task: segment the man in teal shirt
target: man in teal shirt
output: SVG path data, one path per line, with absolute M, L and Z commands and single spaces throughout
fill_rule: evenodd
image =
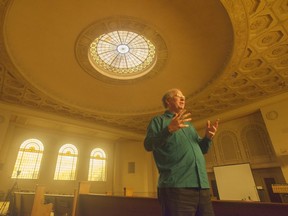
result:
M 147 129 L 147 134 L 144 142 L 145 150 L 153 152 L 154 159 L 159 172 L 158 187 L 158 197 L 162 207 L 162 216 L 186 216 L 190 215 L 205 216 L 213 216 L 214 214 L 210 198 L 209 183 L 206 170 L 206 165 L 204 155 L 208 150 L 211 144 L 211 140 L 217 131 L 218 123 L 218 119 L 212 126 L 208 120 L 204 138 L 201 138 L 191 123 L 190 113 L 187 113 L 185 109 L 185 98 L 179 89 L 171 89 L 163 96 L 162 101 L 166 110 L 164 114 L 154 117 L 151 121 Z

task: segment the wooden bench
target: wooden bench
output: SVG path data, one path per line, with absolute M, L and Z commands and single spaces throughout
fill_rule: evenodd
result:
M 72 213 L 74 197 L 73 195 L 69 195 L 49 194 L 44 194 L 44 201 L 41 197 L 41 202 L 35 203 L 37 205 L 42 205 L 52 204 L 53 208 L 54 216 L 61 216 L 66 214 L 70 216 L 72 215 Z M 15 211 L 17 216 L 31 216 L 32 211 L 35 199 L 35 193 L 29 192 L 16 192 L 15 195 L 15 207 L 14 205 Z
M 287 216 L 288 214 L 288 204 L 284 203 L 276 203 L 260 202 L 238 201 L 220 201 L 216 200 L 212 202 L 215 213 L 215 216 L 275 216 Z
M 157 198 L 137 197 L 114 196 L 91 194 L 80 194 L 78 200 L 78 207 L 77 216 L 95 216 L 93 215 L 109 216 L 161 216 L 161 208 Z M 275 216 L 288 216 L 288 204 L 280 203 L 266 203 L 260 202 L 238 201 L 223 201 L 213 200 L 212 202 L 215 213 L 215 216 Z
M 78 199 L 78 216 L 93 216 L 97 215 L 106 216 L 159 216 L 161 215 L 161 209 L 157 199 L 153 198 L 124 196 L 110 196 L 106 195 L 84 194 L 80 194 Z

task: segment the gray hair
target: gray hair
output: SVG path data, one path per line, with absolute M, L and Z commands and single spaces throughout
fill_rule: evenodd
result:
M 162 99 L 162 103 L 165 109 L 166 108 L 167 108 L 168 105 L 166 101 L 167 101 L 167 99 L 172 97 L 180 90 L 176 88 L 174 88 L 169 90 L 163 95 Z

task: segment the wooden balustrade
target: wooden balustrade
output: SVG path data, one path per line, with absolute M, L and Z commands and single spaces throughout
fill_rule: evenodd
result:
M 107 216 L 134 216 L 161 216 L 161 209 L 158 200 L 155 198 L 148 198 L 117 196 L 98 195 L 92 194 L 80 194 L 78 202 L 78 212 L 77 216 L 92 216 L 96 215 Z M 219 201 L 213 200 L 212 202 L 215 213 L 215 216 L 270 216 L 274 215 L 281 216 L 288 216 L 288 204 L 280 203 L 266 203 L 260 202 L 238 201 Z
M 221 201 L 216 200 L 212 202 L 215 213 L 215 216 L 275 216 L 287 216 L 288 214 L 288 204 L 284 203 L 279 203 L 261 202 L 239 201 Z
M 93 216 L 97 215 L 106 216 L 161 216 L 161 208 L 157 199 L 148 197 L 122 196 L 102 195 L 89 193 L 90 187 L 88 183 L 81 183 L 75 193 L 74 195 L 64 196 L 66 195 L 44 195 L 46 201 L 51 202 L 51 199 L 66 199 L 66 208 L 63 212 L 57 208 L 58 203 L 54 201 L 54 216 L 60 216 L 64 215 L 73 216 Z M 212 202 L 215 213 L 215 216 L 272 216 L 270 215 L 284 216 L 288 215 L 288 203 L 269 203 L 250 201 L 231 201 L 213 200 Z M 23 204 L 18 206 L 18 212 L 17 216 L 22 216 L 31 215 L 33 202 L 34 194 L 19 193 L 15 203 L 20 202 Z M 43 190 L 38 199 L 38 203 L 42 208 L 44 205 L 42 200 Z M 48 208 L 47 212 L 49 212 Z M 35 197 L 34 202 L 35 204 Z
M 53 208 L 52 208 L 54 215 L 55 216 L 61 216 L 66 215 L 71 216 L 72 214 L 73 205 L 74 197 L 73 195 L 69 195 L 49 194 L 44 194 L 44 204 L 53 204 Z M 35 198 L 35 193 L 30 192 L 16 192 L 15 195 L 15 207 L 14 205 L 15 210 L 12 212 L 15 212 L 14 216 L 31 216 L 33 206 Z

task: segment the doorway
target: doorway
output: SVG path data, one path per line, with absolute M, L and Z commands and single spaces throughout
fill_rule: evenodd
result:
M 274 178 L 264 178 L 264 180 L 267 190 L 269 197 L 271 202 L 278 203 L 282 203 L 282 200 L 280 195 L 276 193 L 273 193 L 272 187 L 273 186 L 271 185 L 276 183 Z

